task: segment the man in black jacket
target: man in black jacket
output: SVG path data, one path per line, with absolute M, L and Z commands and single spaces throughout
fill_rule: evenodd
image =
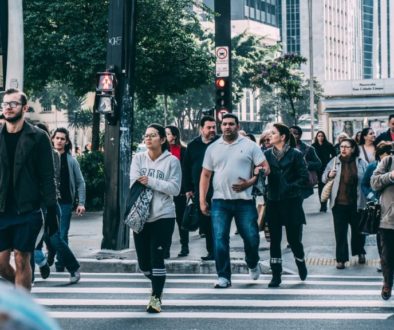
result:
M 388 125 L 389 129 L 386 131 L 382 133 L 376 138 L 374 142 L 375 146 L 376 146 L 382 141 L 394 141 L 394 114 L 391 114 L 388 119 Z
M 188 144 L 182 166 L 183 168 L 183 181 L 187 197 L 193 197 L 195 202 L 199 206 L 199 185 L 205 151 L 209 145 L 218 139 L 216 132 L 216 123 L 214 118 L 210 116 L 204 116 L 200 122 L 200 135 Z M 212 234 L 211 217 L 205 216 L 200 211 L 200 225 L 201 231 L 205 234 L 206 242 L 207 256 L 200 257 L 203 260 L 214 260 L 213 251 L 213 243 Z M 207 195 L 207 201 L 209 204 L 213 194 L 212 187 L 211 186 Z
M 26 122 L 24 116 L 28 108 L 26 94 L 16 89 L 10 89 L 5 92 L 1 105 L 5 121 L 4 125 L 0 127 L 0 275 L 7 280 L 28 290 L 31 289 L 32 270 L 30 264 L 30 257 L 35 247 L 37 238 L 43 223 L 41 205 L 47 206 L 47 221 L 55 225 L 57 224 L 56 213 L 56 193 L 51 143 L 45 132 Z M 15 263 L 15 270 L 10 264 L 11 251 L 14 251 Z

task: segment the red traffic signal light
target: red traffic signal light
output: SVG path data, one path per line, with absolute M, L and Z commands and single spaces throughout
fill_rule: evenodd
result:
M 218 89 L 222 89 L 226 87 L 226 80 L 223 78 L 216 78 L 215 83 L 216 88 Z
M 115 74 L 110 72 L 100 72 L 102 73 L 98 73 L 97 90 L 97 92 L 101 92 L 112 93 L 114 92 L 115 88 L 116 81 Z

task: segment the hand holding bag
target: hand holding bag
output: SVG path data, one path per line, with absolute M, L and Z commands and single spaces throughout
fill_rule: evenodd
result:
M 198 206 L 194 202 L 193 198 L 188 198 L 186 207 L 183 216 L 181 228 L 184 230 L 192 232 L 197 230 L 199 227 L 199 213 Z
M 366 207 L 361 211 L 361 217 L 360 222 L 359 229 L 362 234 L 376 234 L 378 231 L 380 222 L 381 214 L 381 205 L 377 202 L 379 201 L 370 201 L 372 202 L 368 202 Z
M 320 199 L 322 203 L 327 202 L 331 195 L 332 190 L 334 182 L 335 177 L 333 178 L 329 178 L 327 182 L 323 188 L 321 194 Z M 336 161 L 337 157 L 335 157 L 334 161 L 334 165 L 333 170 L 337 169 L 336 168 Z
M 140 233 L 143 229 L 144 225 L 150 214 L 150 206 L 153 196 L 153 190 L 145 186 L 138 181 L 135 181 L 131 188 L 130 187 L 126 205 L 126 209 L 124 222 L 136 233 Z

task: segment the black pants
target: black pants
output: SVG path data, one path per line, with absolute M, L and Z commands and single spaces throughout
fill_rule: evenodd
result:
M 332 210 L 334 221 L 334 226 L 336 242 L 336 258 L 337 262 L 345 262 L 349 260 L 348 241 L 347 237 L 348 229 L 349 224 L 351 228 L 351 251 L 353 256 L 362 254 L 366 253 L 364 248 L 365 242 L 365 236 L 361 234 L 359 230 L 360 214 L 357 210 L 357 205 L 335 205 Z
M 206 249 L 209 255 L 213 253 L 213 243 L 212 224 L 212 220 L 210 216 L 207 216 L 203 215 L 200 211 L 200 229 L 201 233 L 205 234 L 206 244 Z
M 321 209 L 327 209 L 327 202 L 321 202 L 321 194 L 323 189 L 325 185 L 326 184 L 322 182 L 322 176 L 323 172 L 319 172 L 318 175 L 318 192 L 319 200 L 321 205 Z
M 385 285 L 391 287 L 393 286 L 394 264 L 394 230 L 388 229 L 380 229 L 381 241 L 381 263 L 384 280 Z
M 186 205 L 186 196 L 184 195 L 181 195 L 174 197 L 174 201 L 176 210 L 176 222 L 178 226 L 180 241 L 182 248 L 184 248 L 188 249 L 189 239 L 189 233 L 187 230 L 183 230 L 182 227 L 182 222 L 185 209 Z
M 158 220 L 151 223 L 146 223 L 143 229 L 139 234 L 133 233 L 138 262 L 140 270 L 151 280 L 152 286 L 152 294 L 159 298 L 162 293 L 166 276 L 166 271 L 164 261 L 164 253 L 171 243 L 172 235 L 175 219 L 172 218 Z
M 304 249 L 301 240 L 303 224 L 294 224 L 291 223 L 284 225 L 286 232 L 288 242 L 293 253 L 296 259 L 304 259 Z M 268 224 L 270 232 L 270 236 L 271 240 L 270 245 L 270 251 L 271 263 L 280 263 L 276 261 L 281 260 L 282 225 L 277 221 L 269 221 Z

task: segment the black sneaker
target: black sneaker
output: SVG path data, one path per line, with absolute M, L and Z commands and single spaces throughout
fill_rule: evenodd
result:
M 189 250 L 187 249 L 181 249 L 180 254 L 179 252 L 178 257 L 183 257 L 188 256 L 189 252 Z
M 208 253 L 207 256 L 205 256 L 201 257 L 201 260 L 206 261 L 214 260 L 214 257 L 212 253 Z
M 47 262 L 45 265 L 39 268 L 42 279 L 45 279 L 49 277 L 50 273 L 50 268 Z

